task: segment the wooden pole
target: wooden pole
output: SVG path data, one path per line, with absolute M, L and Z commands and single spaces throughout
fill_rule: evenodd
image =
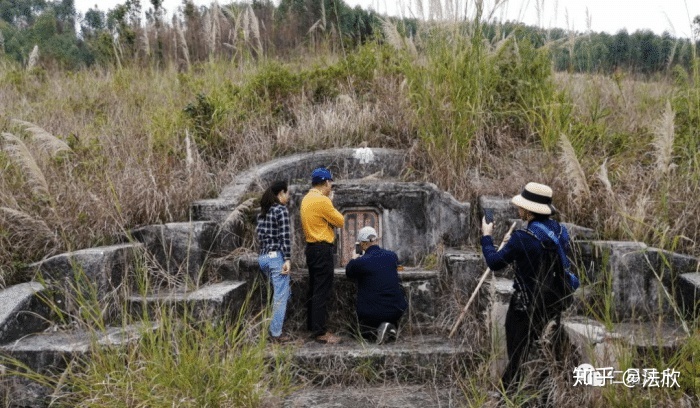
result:
M 480 288 L 491 270 L 487 267 L 485 271 L 482 275 L 467 303 L 463 309 L 457 320 L 453 326 L 448 338 L 452 338 L 464 317 L 465 317 L 469 307 L 475 298 L 478 293 Z M 512 232 L 516 225 L 515 221 L 505 235 L 503 240 L 497 250 L 501 250 L 506 243 L 506 239 Z

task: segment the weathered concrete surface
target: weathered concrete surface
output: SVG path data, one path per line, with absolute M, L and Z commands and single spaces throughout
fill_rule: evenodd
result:
M 260 269 L 258 261 L 258 255 L 254 253 L 245 253 L 236 255 L 232 254 L 228 256 L 215 258 L 208 258 L 206 265 L 207 271 L 207 275 L 211 278 L 215 279 L 219 277 L 224 280 L 251 280 L 260 273 Z
M 358 388 L 354 387 L 338 386 L 305 389 L 298 391 L 286 398 L 282 406 L 286 408 L 437 408 L 466 407 L 469 403 L 465 400 L 463 391 L 458 387 L 448 387 L 435 389 L 435 387 L 420 385 L 386 385 L 377 387 L 364 387 Z
M 174 307 L 179 314 L 186 313 L 197 321 L 208 321 L 217 320 L 229 316 L 236 316 L 246 297 L 248 287 L 245 281 L 224 281 L 205 285 L 194 291 L 174 290 L 165 290 L 159 293 L 149 293 L 144 296 L 136 295 L 131 295 L 127 300 L 131 314 L 135 316 L 139 316 L 146 312 L 149 317 L 154 318 L 158 317 L 162 307 L 170 308 Z
M 310 177 L 312 170 L 320 166 L 325 166 L 331 170 L 336 180 L 363 178 L 378 173 L 384 178 L 396 178 L 405 166 L 406 151 L 380 148 L 362 149 L 344 148 L 326 150 L 289 156 L 270 161 L 238 175 L 232 183 L 224 188 L 217 199 L 196 201 L 192 206 L 192 217 L 196 220 L 211 220 L 221 223 L 228 215 L 242 200 L 243 196 L 254 190 L 262 191 L 269 184 L 273 181 L 279 179 L 310 184 Z
M 49 326 L 49 322 L 50 310 L 46 302 L 41 299 L 41 295 L 46 291 L 45 286 L 37 282 L 27 282 L 4 289 L 0 291 L 0 345 L 13 341 L 30 334 L 44 330 Z
M 91 332 L 83 330 L 45 332 L 28 336 L 7 344 L 0 346 L 0 355 L 15 361 L 3 359 L 3 364 L 10 366 L 19 362 L 23 366 L 11 368 L 23 371 L 27 368 L 43 375 L 59 375 L 67 366 L 69 362 L 77 358 L 87 359 L 95 347 L 102 348 L 118 348 L 137 341 L 145 331 L 151 331 L 157 328 L 156 324 L 143 325 L 139 324 L 125 327 L 109 327 L 103 332 Z M 52 406 L 52 394 L 54 390 L 42 383 L 35 382 L 31 377 L 9 375 L 0 377 L 0 397 L 12 407 L 31 407 L 42 408 Z
M 130 277 L 134 275 L 137 264 L 143 259 L 144 249 L 140 243 L 130 243 L 117 245 L 92 248 L 57 255 L 29 266 L 33 270 L 52 287 L 56 287 L 60 291 L 57 295 L 56 304 L 71 315 L 80 307 L 79 303 L 96 301 L 103 306 L 109 306 L 104 317 L 108 320 L 118 320 L 121 307 L 119 301 L 125 288 L 121 285 Z
M 486 265 L 480 252 L 459 250 L 451 248 L 447 248 L 443 254 L 443 263 L 442 267 L 453 286 L 454 291 L 468 297 L 473 291 L 478 281 L 485 271 Z
M 678 281 L 677 301 L 686 318 L 691 319 L 697 318 L 700 311 L 700 272 L 691 272 L 693 273 L 680 274 Z
M 128 344 L 139 339 L 144 330 L 153 330 L 155 326 L 132 325 L 124 328 L 120 327 L 109 327 L 103 332 L 92 332 L 84 330 L 44 332 L 25 337 L 16 341 L 0 346 L 0 353 L 21 362 L 31 369 L 41 373 L 58 373 L 66 367 L 68 361 L 80 356 L 85 356 L 94 346 L 101 347 L 115 347 Z
M 475 358 L 474 351 L 468 343 L 452 341 L 438 335 L 420 335 L 404 336 L 400 330 L 398 340 L 384 345 L 362 342 L 346 336 L 342 344 L 334 345 L 323 345 L 310 340 L 291 349 L 298 378 L 302 380 L 324 385 L 337 384 L 349 385 L 354 384 L 372 384 L 399 381 L 403 384 L 420 383 L 427 381 L 438 383 L 451 380 L 470 367 Z
M 407 268 L 399 274 L 409 304 L 409 308 L 400 323 L 405 330 L 413 331 L 421 329 L 432 324 L 438 312 L 437 296 L 438 290 L 438 272 L 411 268 Z M 329 320 L 329 329 L 336 331 L 352 331 L 357 324 L 355 313 L 357 288 L 355 283 L 347 279 L 344 269 L 336 269 L 334 276 L 334 291 L 328 306 Z M 287 318 L 285 322 L 285 329 L 295 331 L 306 330 L 306 302 L 308 290 L 308 270 L 293 270 L 291 280 L 291 297 L 287 310 Z M 262 286 L 266 286 L 261 278 Z
M 162 270 L 166 271 L 172 275 L 187 279 L 196 284 L 203 281 L 207 278 L 202 276 L 204 263 L 213 247 L 216 234 L 219 226 L 212 222 L 190 222 L 186 223 L 174 223 L 145 226 L 131 231 L 133 238 L 142 243 L 157 262 Z
M 619 358 L 623 357 L 628 360 L 630 347 L 636 354 L 632 367 L 642 368 L 639 364 L 643 363 L 642 359 L 663 356 L 667 358 L 677 351 L 686 341 L 688 336 L 680 326 L 671 322 L 651 323 L 647 322 L 637 323 L 615 323 L 611 330 L 606 329 L 602 323 L 583 316 L 570 316 L 562 322 L 569 339 L 579 352 L 581 358 L 581 362 L 591 364 L 597 367 L 613 367 L 618 370 L 621 366 Z M 629 365 L 629 360 L 624 363 Z
M 675 313 L 678 276 L 684 272 L 693 271 L 698 267 L 696 258 L 647 247 L 644 243 L 619 241 L 591 241 L 586 245 L 580 246 L 582 263 L 587 266 L 587 278 L 598 285 L 586 291 L 587 297 L 595 307 L 602 308 L 608 299 L 612 299 L 614 311 L 612 317 L 615 322 L 632 319 L 643 320 L 652 320 L 658 316 L 673 316 Z M 596 310 L 599 314 L 603 310 Z
M 447 289 L 452 291 L 453 298 L 458 300 L 458 307 L 463 308 L 469 300 L 474 292 L 479 281 L 483 276 L 486 271 L 486 265 L 480 252 L 457 250 L 450 248 L 445 251 L 443 258 L 443 266 L 448 284 Z M 489 272 L 469 308 L 469 316 L 476 316 L 486 311 L 493 301 L 491 286 L 493 285 L 494 279 L 499 280 L 506 280 L 501 277 L 504 273 L 502 272 L 494 276 L 494 272 Z M 506 268 L 502 271 L 510 271 L 512 268 Z
M 340 180 L 335 183 L 335 192 L 334 205 L 341 212 L 359 208 L 377 208 L 381 215 L 381 238 L 382 247 L 396 252 L 401 262 L 407 265 L 413 265 L 427 255 L 435 252 L 438 245 L 457 247 L 468 242 L 470 231 L 469 215 L 471 204 L 458 202 L 450 195 L 439 190 L 433 183 L 413 183 L 378 181 Z M 294 185 L 289 188 L 293 199 L 289 206 L 294 235 L 293 250 L 293 257 L 299 265 L 304 263 L 303 252 L 305 243 L 299 215 L 299 206 L 303 197 L 310 187 L 306 185 Z

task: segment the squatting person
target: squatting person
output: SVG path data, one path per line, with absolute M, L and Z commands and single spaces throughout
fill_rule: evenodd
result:
M 367 339 L 376 339 L 377 344 L 396 339 L 398 323 L 408 306 L 398 273 L 399 262 L 397 254 L 391 251 L 383 249 L 378 245 L 378 235 L 374 228 L 368 226 L 359 230 L 357 238 L 363 255 L 355 254 L 346 266 L 346 277 L 357 282 L 356 312 L 361 336 Z

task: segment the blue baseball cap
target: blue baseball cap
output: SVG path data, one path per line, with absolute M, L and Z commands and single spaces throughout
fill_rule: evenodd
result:
M 327 180 L 329 180 L 333 181 L 333 179 L 331 171 L 324 167 L 320 167 L 313 170 L 311 177 L 312 175 L 312 184 L 316 184 L 321 183 Z

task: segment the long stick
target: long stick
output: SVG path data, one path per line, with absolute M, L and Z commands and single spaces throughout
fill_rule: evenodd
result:
M 487 267 L 485 271 L 482 275 L 467 303 L 463 309 L 457 320 L 453 326 L 448 338 L 452 338 L 464 317 L 465 317 L 469 307 L 475 298 L 478 293 L 480 288 L 491 270 Z M 506 238 L 511 234 L 517 224 L 514 222 L 511 226 L 507 233 L 505 234 L 504 239 L 497 250 L 501 250 L 506 243 Z

